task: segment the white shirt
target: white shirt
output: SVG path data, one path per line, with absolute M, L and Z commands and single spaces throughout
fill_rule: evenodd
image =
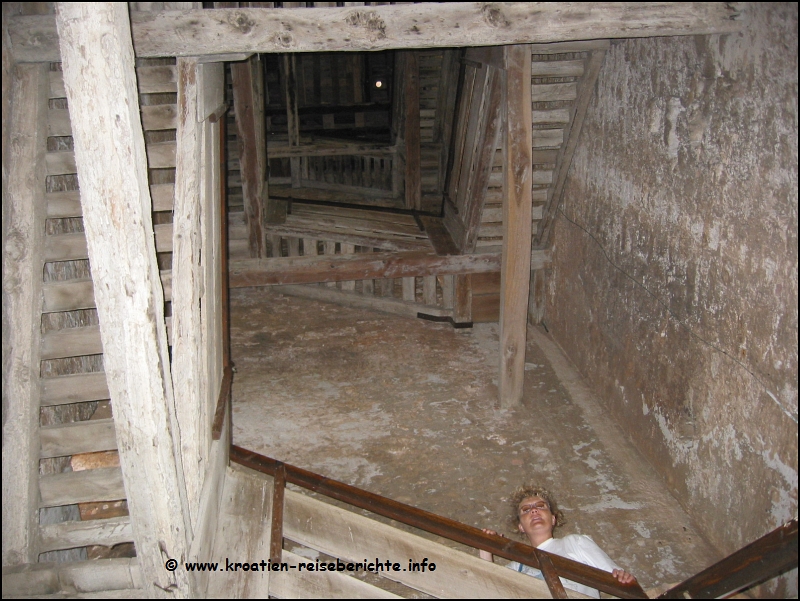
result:
M 620 568 L 591 538 L 585 535 L 572 534 L 558 539 L 551 538 L 539 545 L 538 549 L 557 555 L 609 572 Z M 564 587 L 595 598 L 599 598 L 599 590 L 565 579 L 560 578 Z M 512 561 L 507 567 L 543 580 L 540 570 Z

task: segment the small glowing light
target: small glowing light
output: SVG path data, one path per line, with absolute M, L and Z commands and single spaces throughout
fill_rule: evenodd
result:
M 382 81 L 379 80 L 375 82 L 375 87 L 377 88 L 381 88 L 382 86 Z

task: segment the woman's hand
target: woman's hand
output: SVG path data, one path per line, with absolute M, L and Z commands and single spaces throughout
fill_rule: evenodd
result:
M 479 555 L 481 559 L 488 561 L 493 562 L 493 555 L 490 551 L 479 550 Z M 504 535 L 500 534 L 493 530 L 485 528 L 481 530 L 486 534 L 489 534 L 504 537 Z
M 620 569 L 614 569 L 612 572 L 613 576 L 622 584 L 630 584 L 636 582 L 636 578 L 631 574 L 624 570 Z

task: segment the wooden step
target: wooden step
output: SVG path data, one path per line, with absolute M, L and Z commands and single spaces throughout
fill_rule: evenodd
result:
M 177 105 L 173 104 L 141 106 L 142 127 L 146 131 L 177 129 Z M 72 136 L 71 126 L 68 109 L 48 109 L 48 135 L 61 137 Z
M 554 84 L 536 84 L 532 85 L 532 102 L 563 101 L 571 101 L 577 98 L 577 83 L 556 83 Z
M 124 516 L 105 519 L 81 521 L 69 521 L 39 527 L 39 551 L 44 552 L 82 547 L 92 545 L 112 546 L 118 544 L 133 541 L 133 535 L 130 516 Z
M 554 61 L 532 61 L 531 68 L 531 73 L 532 77 L 579 77 L 583 75 L 584 69 L 584 62 L 581 58 L 576 60 Z
M 117 558 L 78 562 L 24 564 L 19 566 L 4 566 L 2 573 L 2 593 L 4 598 L 17 598 L 27 596 L 61 595 L 74 597 L 80 594 L 93 593 L 104 591 L 129 591 L 133 598 L 144 593 L 142 589 L 141 572 L 136 558 Z
M 52 192 L 45 195 L 47 206 L 47 218 L 69 218 L 82 217 L 82 210 L 78 190 L 62 192 Z M 174 200 L 174 184 L 157 184 L 150 187 L 152 202 L 152 210 L 157 212 L 173 210 Z
M 564 141 L 564 131 L 561 127 L 557 129 L 535 129 L 532 133 L 532 148 L 559 148 Z
M 166 66 L 136 67 L 137 78 L 137 82 L 140 94 L 162 93 L 171 92 L 177 92 L 176 66 L 164 65 Z M 49 76 L 50 85 L 49 94 L 49 98 L 64 98 L 66 95 L 63 80 L 63 73 L 60 71 L 50 71 Z
M 81 453 L 116 450 L 117 446 L 114 423 L 113 419 L 109 418 L 54 425 L 41 427 L 40 434 L 41 448 L 40 457 L 43 458 L 68 456 Z
M 153 169 L 158 168 L 174 168 L 176 165 L 176 142 L 171 141 L 146 144 L 146 150 L 148 167 Z M 74 152 L 70 151 L 47 152 L 45 158 L 47 175 L 53 176 L 59 175 L 77 174 L 77 169 Z
M 42 336 L 41 355 L 42 360 L 99 354 L 103 352 L 98 324 L 89 326 L 78 327 L 48 332 Z
M 536 125 L 565 124 L 570 122 L 570 109 L 554 109 L 550 110 L 532 110 L 532 125 Z
M 40 476 L 40 507 L 52 507 L 80 503 L 114 501 L 125 499 L 126 495 L 120 467 L 112 467 Z
M 106 400 L 110 398 L 105 372 L 93 372 L 91 373 L 76 374 L 44 378 L 40 379 L 41 388 L 40 405 L 47 406 L 89 401 Z
M 44 262 L 88 259 L 88 251 L 84 232 L 46 236 L 44 258 Z M 172 252 L 172 224 L 162 224 L 154 226 L 156 252 Z
M 43 284 L 43 308 L 41 312 L 45 313 L 93 308 L 95 307 L 94 288 L 92 280 L 88 278 L 84 279 L 75 279 L 62 282 L 51 282 Z M 171 300 L 171 271 L 166 270 L 160 273 L 166 302 Z

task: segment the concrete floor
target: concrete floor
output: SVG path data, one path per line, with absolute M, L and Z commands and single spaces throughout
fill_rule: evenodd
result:
M 232 357 L 237 369 L 233 390 L 233 439 L 237 445 L 474 526 L 492 528 L 509 535 L 507 498 L 521 482 L 541 482 L 555 493 L 568 519 L 560 534 L 581 533 L 590 535 L 616 562 L 636 575 L 645 589 L 681 581 L 719 559 L 719 555 L 698 534 L 691 521 L 650 467 L 638 454 L 551 339 L 541 329 L 529 327 L 524 401 L 517 410 L 497 410 L 498 325 L 481 323 L 470 330 L 456 330 L 446 325 L 276 294 L 266 289 L 232 290 Z

